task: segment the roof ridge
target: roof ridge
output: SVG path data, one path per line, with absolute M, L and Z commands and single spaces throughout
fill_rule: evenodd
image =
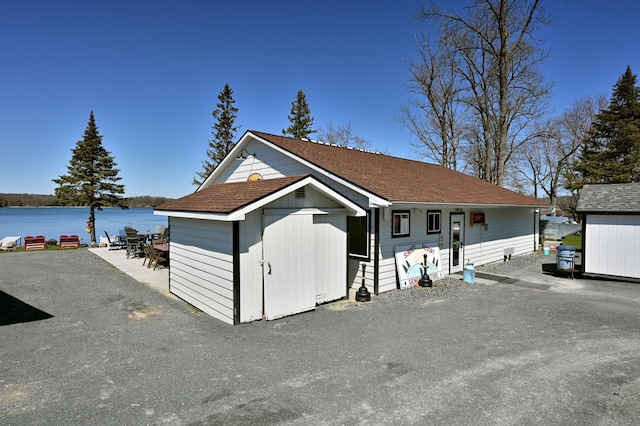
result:
M 271 134 L 271 133 L 254 130 L 249 130 L 249 132 L 256 134 L 260 134 L 270 136 L 305 142 L 313 143 L 332 147 L 341 148 L 349 150 L 381 155 L 388 156 L 380 151 L 375 150 L 371 150 L 345 145 L 341 145 L 324 141 L 307 138 L 295 138 L 287 136 Z M 397 158 L 402 158 L 400 157 L 394 157 Z

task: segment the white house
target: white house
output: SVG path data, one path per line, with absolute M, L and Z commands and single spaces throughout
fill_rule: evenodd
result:
M 640 183 L 631 183 L 627 184 L 602 184 L 586 185 L 581 189 L 577 210 L 583 216 L 582 251 L 582 271 L 586 274 L 612 276 L 636 279 L 640 279 L 640 263 L 638 259 L 640 255 Z
M 429 273 L 434 277 L 462 271 L 464 263 L 469 261 L 477 265 L 504 260 L 507 256 L 531 253 L 538 248 L 538 208 L 543 206 L 539 201 L 441 166 L 312 141 L 294 139 L 248 130 L 228 155 L 195 193 L 156 207 L 155 214 L 166 215 L 171 229 L 170 291 L 207 313 L 230 324 L 277 318 L 313 309 L 317 304 L 348 297 L 349 289 L 361 287 L 363 277 L 368 290 L 376 295 L 410 284 L 412 265 L 427 262 Z

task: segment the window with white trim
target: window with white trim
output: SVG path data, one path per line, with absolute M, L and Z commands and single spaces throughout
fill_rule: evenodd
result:
M 398 237 L 409 236 L 410 232 L 410 211 L 393 211 L 392 216 L 392 237 Z
M 427 234 L 441 233 L 441 211 L 427 211 Z

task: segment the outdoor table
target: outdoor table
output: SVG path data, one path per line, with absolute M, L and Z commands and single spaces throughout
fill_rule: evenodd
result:
M 155 244 L 152 246 L 156 249 L 155 250 L 162 252 L 166 252 L 165 253 L 169 251 L 169 244 L 167 243 L 162 243 L 160 244 Z

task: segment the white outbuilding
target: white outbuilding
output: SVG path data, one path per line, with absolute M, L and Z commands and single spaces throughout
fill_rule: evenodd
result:
M 277 318 L 314 309 L 317 304 L 348 297 L 350 289 L 365 286 L 373 295 L 416 284 L 415 272 L 423 265 L 434 279 L 463 270 L 465 263 L 479 265 L 533 252 L 538 248 L 539 227 L 538 208 L 546 206 L 540 201 L 441 166 L 307 140 L 294 139 L 255 131 L 247 131 L 224 160 L 194 193 L 157 207 L 154 214 L 168 216 L 171 237 L 169 281 L 170 291 L 205 312 L 230 324 Z
M 629 183 L 627 184 L 598 184 L 586 185 L 581 189 L 577 210 L 583 217 L 582 250 L 582 273 L 587 274 L 636 279 L 640 279 L 640 264 L 638 260 L 640 256 L 640 183 Z

